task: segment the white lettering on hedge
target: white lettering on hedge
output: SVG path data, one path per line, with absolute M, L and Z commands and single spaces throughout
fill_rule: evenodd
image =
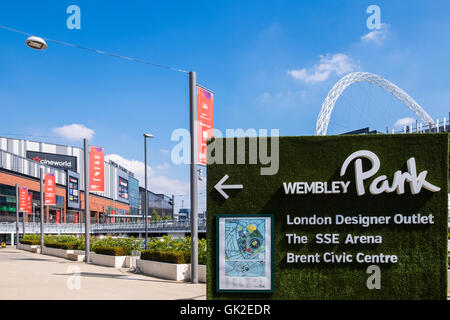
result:
M 413 157 L 407 160 L 407 167 L 408 171 L 403 173 L 399 170 L 394 173 L 394 178 L 390 187 L 386 175 L 382 175 L 374 179 L 371 183 L 369 189 L 371 194 L 376 195 L 384 192 L 389 193 L 396 191 L 398 195 L 405 193 L 405 182 L 409 182 L 411 194 L 417 194 L 421 191 L 422 187 L 432 192 L 440 191 L 440 188 L 426 181 L 425 179 L 428 172 L 426 170 L 421 172 L 417 175 L 415 159 Z M 344 162 L 340 171 L 340 176 L 344 175 L 351 161 L 355 160 L 355 170 L 356 190 L 358 195 L 360 196 L 365 194 L 364 181 L 373 176 L 377 173 L 380 167 L 380 161 L 376 154 L 367 150 L 360 150 L 351 154 Z M 363 171 L 361 158 L 367 158 L 371 163 L 371 168 L 367 171 Z
M 370 183 L 369 192 L 373 195 L 377 195 L 383 193 L 390 193 L 396 191 L 399 195 L 405 193 L 405 182 L 409 183 L 410 190 L 413 195 L 420 193 L 421 189 L 424 188 L 432 192 L 439 192 L 440 188 L 426 181 L 427 171 L 423 171 L 417 174 L 415 158 L 412 157 L 406 161 L 408 172 L 403 172 L 399 170 L 394 173 L 392 183 L 390 186 L 386 175 L 381 175 L 377 177 Z M 349 165 L 354 160 L 355 183 L 357 195 L 361 196 L 365 194 L 364 182 L 375 175 L 380 168 L 380 160 L 376 154 L 367 150 L 360 150 L 353 153 L 345 159 L 340 171 L 340 176 L 344 176 Z M 283 182 L 283 186 L 285 194 L 334 194 L 347 193 L 351 181 L 336 181 L 326 182 L 316 181 L 314 182 Z M 363 171 L 362 158 L 367 158 L 371 164 L 370 170 Z

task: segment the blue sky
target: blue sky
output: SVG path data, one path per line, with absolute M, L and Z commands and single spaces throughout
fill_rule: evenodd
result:
M 449 2 L 445 1 L 215 1 L 180 2 L 175 1 L 58 1 L 18 1 L 0 4 L 0 24 L 41 36 L 197 72 L 198 82 L 215 92 L 215 127 L 223 131 L 227 128 L 278 128 L 281 135 L 312 135 L 322 102 L 335 82 L 350 71 L 365 71 L 379 74 L 404 90 L 421 105 L 433 119 L 448 117 L 450 48 L 446 35 L 450 33 Z M 117 154 L 138 170 L 143 157 L 143 132 L 151 132 L 157 137 L 151 141 L 149 158 L 152 169 L 150 188 L 157 191 L 179 194 L 188 192 L 188 165 L 173 165 L 170 159 L 170 151 L 176 143 L 170 141 L 171 132 L 178 128 L 188 128 L 188 78 L 183 74 L 51 43 L 46 51 L 34 51 L 25 46 L 25 36 L 0 29 L 1 42 L 0 59 L 0 102 L 3 118 L 0 135 L 50 141 L 80 146 L 82 141 L 64 138 L 56 128 L 78 123 L 93 131 L 91 144 L 105 147 L 106 154 Z M 417 118 L 408 108 L 380 88 L 363 83 L 350 86 L 338 101 L 332 115 L 328 133 L 335 134 L 367 126 L 382 131 L 393 128 L 398 119 Z M 366 7 L 373 3 L 380 7 L 383 27 L 378 34 L 368 36 Z M 66 26 L 67 6 L 77 4 L 81 10 L 81 30 L 69 30 Z

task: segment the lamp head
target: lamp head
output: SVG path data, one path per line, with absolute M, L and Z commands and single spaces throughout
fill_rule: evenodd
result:
M 47 48 L 47 45 L 44 39 L 41 38 L 36 36 L 30 36 L 26 41 L 26 45 L 30 47 L 31 48 L 38 50 L 43 50 Z

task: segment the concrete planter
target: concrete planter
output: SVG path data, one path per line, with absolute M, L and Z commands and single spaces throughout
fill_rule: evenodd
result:
M 97 254 L 95 252 L 91 252 L 90 257 L 91 263 L 99 265 L 117 268 L 122 268 L 129 267 L 130 263 L 130 256 L 113 256 L 109 255 Z
M 85 255 L 85 251 L 81 250 L 74 250 L 74 253 L 68 253 L 67 255 L 67 259 L 74 261 L 84 261 Z
M 73 254 L 74 252 L 74 250 L 68 250 L 56 248 L 48 247 L 44 246 L 43 249 L 43 254 L 53 256 L 64 258 L 68 258 L 67 257 L 68 254 Z
M 137 259 L 137 267 L 140 273 L 147 275 L 161 278 L 166 279 L 180 281 L 190 281 L 190 264 L 177 264 L 155 261 Z M 203 265 L 199 265 L 198 273 L 198 277 L 200 282 L 206 282 L 206 266 Z
M 199 282 L 206 283 L 206 265 L 198 265 L 198 278 Z
M 31 248 L 31 252 L 36 253 L 40 253 L 40 244 L 39 246 Z
M 41 246 L 39 245 L 33 245 L 23 244 L 19 243 L 17 246 L 17 249 L 33 252 L 34 252 L 33 249 L 36 249 Z

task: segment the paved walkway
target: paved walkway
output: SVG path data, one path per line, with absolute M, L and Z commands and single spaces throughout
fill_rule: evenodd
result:
M 117 269 L 72 261 L 61 258 L 33 253 L 8 247 L 0 250 L 0 300 L 17 299 L 60 300 L 97 299 L 103 300 L 118 299 L 146 300 L 163 299 L 206 299 L 206 284 L 194 284 L 160 279 L 129 272 L 128 269 Z M 75 272 L 79 272 L 79 277 L 74 276 Z

